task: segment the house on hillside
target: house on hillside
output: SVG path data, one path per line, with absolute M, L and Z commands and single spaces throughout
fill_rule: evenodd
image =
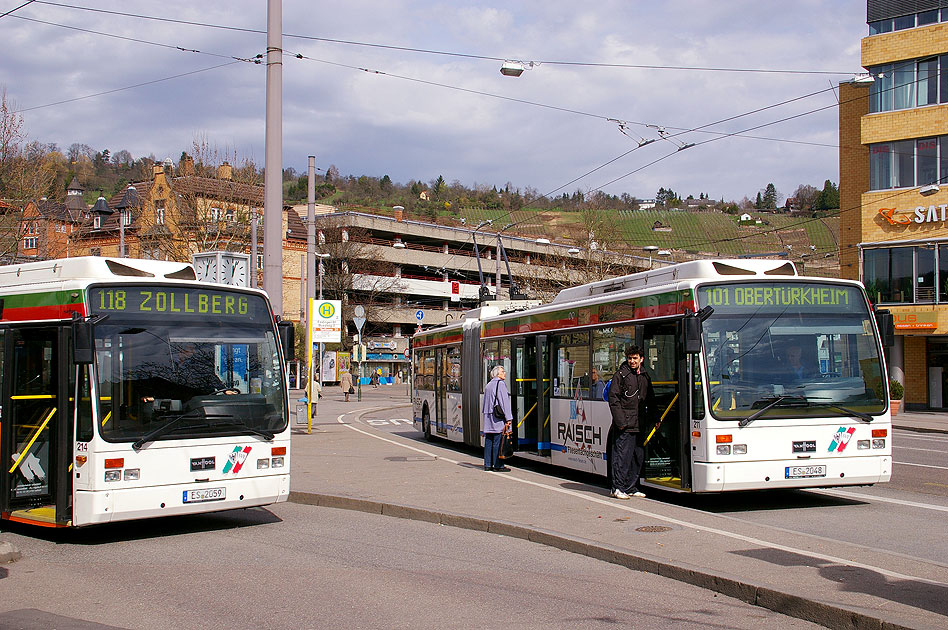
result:
M 83 199 L 84 188 L 74 177 L 68 186 L 64 202 L 55 202 L 44 197 L 36 201 L 31 201 L 26 204 L 20 217 L 20 227 L 18 232 L 21 236 L 17 250 L 18 258 L 33 258 L 42 259 L 68 257 L 70 253 L 70 238 L 88 216 L 88 206 Z

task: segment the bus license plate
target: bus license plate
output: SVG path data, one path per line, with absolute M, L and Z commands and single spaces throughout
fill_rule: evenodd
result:
M 807 466 L 788 466 L 785 470 L 785 479 L 791 479 L 805 478 L 826 477 L 826 465 L 809 465 Z
M 226 495 L 224 487 L 219 488 L 207 488 L 183 491 L 183 503 L 192 503 L 213 501 L 224 500 Z

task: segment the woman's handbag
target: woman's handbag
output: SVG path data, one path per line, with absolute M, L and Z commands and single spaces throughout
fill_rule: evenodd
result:
M 350 386 L 347 393 L 350 394 L 354 394 L 355 392 L 354 386 Z
M 502 422 L 506 422 L 506 414 L 503 408 L 498 401 L 498 397 L 499 383 L 495 390 L 495 398 L 493 408 L 493 415 L 495 419 Z
M 509 459 L 513 457 L 514 451 L 511 432 L 505 430 L 502 434 L 498 457 L 500 459 Z

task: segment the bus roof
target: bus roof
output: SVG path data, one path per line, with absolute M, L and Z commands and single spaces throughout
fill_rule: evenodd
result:
M 120 258 L 110 258 L 87 256 L 0 266 L 0 288 L 20 287 L 27 285 L 69 281 L 100 281 L 134 277 L 179 280 L 195 280 L 196 276 L 193 267 L 190 263 Z
M 756 276 L 779 277 L 798 277 L 797 269 L 791 261 L 778 260 L 722 259 L 720 260 L 700 260 L 681 263 L 654 270 L 650 270 L 561 290 L 550 304 L 570 302 L 610 293 L 663 285 L 689 280 L 733 280 L 739 277 L 751 278 Z

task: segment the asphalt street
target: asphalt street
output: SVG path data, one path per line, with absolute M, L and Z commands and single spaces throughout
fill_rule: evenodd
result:
M 814 628 L 818 626 L 683 583 L 519 539 L 434 524 L 350 511 L 283 503 L 275 506 L 201 516 L 163 519 L 66 532 L 38 532 L 19 526 L 1 536 L 19 546 L 24 559 L 0 567 L 0 628 L 82 630 L 107 627 L 153 629 L 202 628 L 609 628 L 632 626 L 645 629 L 690 628 Z

